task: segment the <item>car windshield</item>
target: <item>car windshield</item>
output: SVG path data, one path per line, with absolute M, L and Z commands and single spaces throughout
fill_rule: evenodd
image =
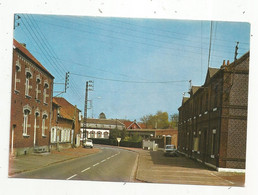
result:
M 175 149 L 175 146 L 173 145 L 168 145 L 167 144 L 166 149 Z

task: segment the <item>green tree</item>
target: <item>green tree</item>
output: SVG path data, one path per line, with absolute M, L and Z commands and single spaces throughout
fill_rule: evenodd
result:
M 121 135 L 121 139 L 124 140 L 125 140 L 125 139 L 127 135 L 126 129 L 123 129 L 120 134 Z
M 146 125 L 147 128 L 164 129 L 169 128 L 169 126 L 168 113 L 166 112 L 158 111 L 155 115 L 149 114 L 151 115 L 146 115 L 139 119 Z
M 177 129 L 178 129 L 178 126 L 179 116 L 176 112 L 175 114 L 170 115 L 170 124 L 172 128 Z
M 110 131 L 110 139 L 117 139 L 117 137 L 121 137 L 118 135 L 120 135 L 119 130 L 116 128 Z
M 126 137 L 125 141 L 134 142 L 141 142 L 142 141 L 142 137 L 137 133 L 135 133 L 130 137 Z

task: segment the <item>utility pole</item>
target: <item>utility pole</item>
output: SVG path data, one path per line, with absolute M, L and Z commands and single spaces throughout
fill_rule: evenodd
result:
M 86 81 L 86 85 L 85 98 L 84 116 L 83 125 L 83 141 L 85 141 L 87 137 L 86 126 L 87 128 L 87 118 L 88 102 L 88 91 L 93 91 L 94 85 L 93 86 L 94 82 L 92 81 Z
M 66 73 L 65 84 L 65 94 L 66 92 L 66 91 L 69 87 L 69 76 L 70 72 L 68 72 Z
M 211 52 L 212 38 L 212 33 L 213 29 L 212 31 L 213 23 L 213 21 L 211 21 L 210 30 L 210 36 L 209 49 L 208 62 L 208 69 L 210 66 L 210 62 Z
M 17 19 L 16 19 L 16 15 L 14 15 L 14 23 L 13 28 L 15 31 L 16 24 L 16 20 L 18 20 L 21 18 L 18 14 L 17 17 Z M 17 27 L 21 25 L 19 24 L 21 23 L 17 22 Z
M 235 48 L 235 54 L 234 59 L 236 62 L 237 58 L 238 52 L 237 54 L 238 50 L 238 46 L 239 42 L 237 42 L 237 44 Z
M 70 72 L 66 72 L 65 81 L 65 83 L 53 83 L 56 85 L 65 85 L 64 91 L 54 91 L 54 93 L 59 93 L 53 97 L 56 97 L 61 94 L 66 93 L 66 92 L 69 87 L 69 78 L 70 74 L 69 76 Z

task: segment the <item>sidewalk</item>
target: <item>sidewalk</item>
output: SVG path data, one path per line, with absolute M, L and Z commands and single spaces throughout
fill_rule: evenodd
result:
M 180 184 L 203 185 L 228 186 L 244 186 L 245 178 L 245 174 L 236 173 L 232 173 L 218 172 L 214 170 L 208 168 L 200 163 L 193 160 L 180 155 L 179 157 L 165 157 L 162 151 L 156 151 L 138 150 L 139 154 L 139 158 L 138 167 L 136 175 L 136 179 L 139 181 L 151 183 L 159 183 Z
M 28 171 L 34 170 L 40 168 L 45 167 L 49 165 L 64 161 L 73 159 L 88 155 L 101 151 L 97 148 L 90 149 L 86 149 L 81 147 L 78 148 L 74 148 L 64 149 L 59 152 L 54 150 L 49 153 L 35 153 L 27 155 L 15 157 L 10 157 L 9 162 L 9 176 L 23 172 Z

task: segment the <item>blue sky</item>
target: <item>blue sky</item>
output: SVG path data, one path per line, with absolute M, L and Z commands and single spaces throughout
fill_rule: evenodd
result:
M 66 72 L 70 71 L 70 81 L 67 93 L 60 95 L 84 111 L 85 81 L 94 80 L 94 91 L 89 92 L 89 99 L 93 100 L 93 109 L 88 110 L 88 117 L 98 117 L 99 113 L 104 112 L 108 118 L 124 118 L 139 121 L 142 116 L 148 114 L 154 114 L 159 110 L 168 112 L 170 114 L 176 113 L 180 106 L 183 95 L 189 88 L 189 79 L 193 85 L 202 85 L 207 72 L 211 26 L 211 21 L 203 21 L 152 19 L 146 19 L 91 17 L 83 17 L 40 15 L 17 14 L 21 17 L 17 22 L 21 24 L 14 30 L 14 36 L 17 41 L 27 44 L 27 49 L 55 76 L 55 83 L 64 82 Z M 212 27 L 210 67 L 220 67 L 224 59 L 233 61 L 236 43 L 239 40 L 238 58 L 249 50 L 250 32 L 250 25 L 246 23 L 212 21 Z M 54 84 L 54 91 L 60 91 L 65 86 Z

